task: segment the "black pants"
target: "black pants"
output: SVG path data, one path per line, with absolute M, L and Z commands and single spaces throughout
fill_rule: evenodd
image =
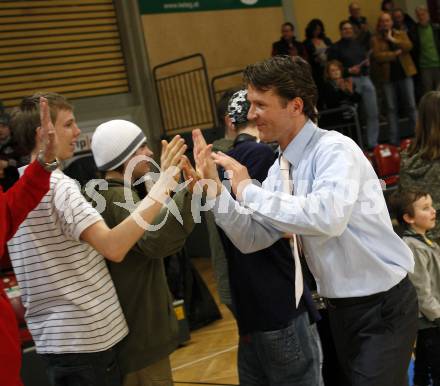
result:
M 114 349 L 109 349 L 101 352 L 91 353 L 65 354 L 45 354 L 41 355 L 47 366 L 47 372 L 51 386 L 122 386 L 122 379 L 117 361 L 116 354 Z
M 398 284 L 386 292 L 364 297 L 340 299 L 328 299 L 328 305 L 330 322 L 339 361 L 344 373 L 345 381 L 339 386 L 401 386 L 405 385 L 408 367 L 417 332 L 418 306 L 415 289 L 407 277 Z
M 417 337 L 415 368 L 414 385 L 423 386 L 430 385 L 429 376 L 430 374 L 434 386 L 440 386 L 440 328 L 434 327 L 436 328 L 430 328 L 419 330 Z

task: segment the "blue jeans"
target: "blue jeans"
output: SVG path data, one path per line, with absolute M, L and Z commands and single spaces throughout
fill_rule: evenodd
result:
M 373 148 L 378 144 L 379 130 L 379 119 L 377 101 L 376 91 L 374 86 L 371 80 L 368 76 L 359 76 L 357 77 L 353 77 L 353 83 L 355 86 L 355 91 L 361 95 L 361 101 L 362 105 L 365 115 L 366 119 L 367 137 L 367 146 L 369 149 Z
M 45 354 L 41 355 L 47 366 L 46 369 L 51 386 L 122 386 L 122 380 L 114 349 L 110 349 L 102 352 L 73 354 Z
M 240 386 L 293 386 L 316 386 L 321 384 L 320 360 L 319 347 L 316 340 L 318 335 L 312 330 L 315 326 L 310 324 L 307 313 L 303 313 L 292 321 L 287 328 L 279 330 L 254 333 L 240 337 L 238 352 L 238 369 Z
M 413 80 L 410 76 L 405 79 L 393 82 L 387 82 L 383 83 L 383 88 L 386 100 L 388 111 L 388 117 L 390 130 L 389 131 L 389 139 L 390 143 L 396 146 L 400 146 L 400 136 L 398 116 L 399 112 L 398 97 L 402 105 L 405 109 L 409 122 L 409 126 L 412 131 L 414 131 L 416 124 L 417 115 Z

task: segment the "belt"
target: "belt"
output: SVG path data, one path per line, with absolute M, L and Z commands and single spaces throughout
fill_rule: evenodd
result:
M 361 304 L 377 301 L 383 298 L 386 294 L 391 292 L 401 287 L 410 281 L 407 275 L 400 282 L 387 291 L 381 292 L 375 294 L 364 296 L 359 297 L 339 298 L 325 298 L 324 300 L 327 308 L 332 309 L 343 307 L 348 307 Z

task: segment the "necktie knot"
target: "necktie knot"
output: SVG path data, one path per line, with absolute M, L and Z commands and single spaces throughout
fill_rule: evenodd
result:
M 290 165 L 290 163 L 284 155 L 281 155 L 280 158 L 280 169 L 283 170 L 290 170 L 291 163 Z

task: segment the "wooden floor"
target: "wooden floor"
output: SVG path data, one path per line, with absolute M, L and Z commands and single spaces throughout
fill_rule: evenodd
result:
M 237 343 L 238 339 L 237 330 L 234 318 L 227 308 L 219 302 L 216 286 L 210 259 L 208 258 L 191 259 L 204 279 L 219 306 L 219 308 L 224 318 L 205 327 L 192 332 L 191 339 L 185 346 L 178 349 L 171 356 L 171 363 L 173 370 L 173 374 L 174 382 L 178 385 L 203 384 L 230 385 L 238 385 L 238 381 L 236 365 L 237 355 Z

